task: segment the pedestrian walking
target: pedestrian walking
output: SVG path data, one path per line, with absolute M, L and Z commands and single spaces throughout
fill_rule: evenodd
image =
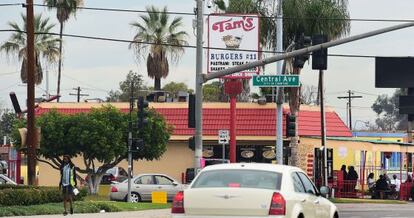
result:
M 73 205 L 74 189 L 76 189 L 77 185 L 76 176 L 75 166 L 68 155 L 64 155 L 62 164 L 60 170 L 61 177 L 60 178 L 59 189 L 62 190 L 63 197 L 64 209 L 63 215 L 67 216 L 68 212 L 67 207 L 68 201 L 70 205 L 70 214 L 74 213 L 73 209 Z

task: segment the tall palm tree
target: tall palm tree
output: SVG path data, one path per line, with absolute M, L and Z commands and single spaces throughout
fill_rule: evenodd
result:
M 43 75 L 41 63 L 41 59 L 43 59 L 43 63 L 50 64 L 56 63 L 59 56 L 59 49 L 58 45 L 60 41 L 59 38 L 55 37 L 52 35 L 48 34 L 52 28 L 54 28 L 55 24 L 49 24 L 49 18 L 45 18 L 43 19 L 41 14 L 39 14 L 34 17 L 34 28 L 35 33 L 43 33 L 41 34 L 35 34 L 35 43 L 34 47 L 35 51 L 35 82 L 37 85 L 41 83 L 43 78 Z M 9 22 L 8 25 L 15 31 L 7 41 L 0 45 L 0 51 L 4 51 L 8 55 L 12 57 L 17 56 L 19 61 L 22 61 L 21 72 L 21 79 L 23 83 L 27 83 L 27 47 L 26 20 L 26 16 L 22 14 L 21 17 L 23 21 L 23 26 L 19 26 L 16 22 Z
M 50 8 L 48 9 L 55 9 L 56 7 L 57 13 L 57 18 L 60 24 L 60 39 L 59 50 L 60 54 L 59 55 L 58 72 L 57 93 L 57 95 L 60 95 L 61 74 L 62 64 L 62 42 L 64 23 L 69 20 L 71 14 L 75 15 L 78 8 L 79 7 L 83 5 L 84 1 L 82 0 L 44 0 L 45 4 Z M 59 97 L 58 100 L 59 102 Z
M 137 60 L 145 59 L 147 56 L 147 72 L 149 77 L 154 79 L 154 90 L 161 90 L 161 78 L 167 78 L 169 71 L 169 60 L 173 62 L 177 63 L 184 52 L 183 46 L 189 44 L 186 40 L 188 34 L 184 31 L 178 30 L 183 26 L 182 17 L 175 17 L 170 23 L 170 18 L 166 7 L 161 11 L 152 5 L 146 9 L 148 14 L 140 16 L 140 20 L 136 22 L 132 22 L 131 25 L 135 28 L 137 32 L 133 39 L 133 41 L 130 45 L 129 48 L 134 50 Z

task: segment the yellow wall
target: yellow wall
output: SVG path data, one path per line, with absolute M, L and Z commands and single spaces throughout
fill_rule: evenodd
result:
M 193 162 L 194 156 L 193 152 L 189 149 L 187 143 L 168 143 L 167 150 L 160 160 L 148 161 L 134 161 L 134 175 L 141 173 L 161 173 L 166 174 L 174 178 L 181 183 L 181 173 L 185 172 L 186 168 L 193 166 Z M 59 171 L 51 168 L 50 166 L 44 163 L 38 162 L 40 170 L 39 175 L 39 185 L 46 186 L 57 186 L 59 182 Z M 78 157 L 72 160 L 75 165 L 81 168 L 84 168 L 83 159 Z M 118 166 L 123 167 L 126 171 L 128 168 L 127 161 L 122 161 Z M 83 178 L 86 176 L 81 174 Z
M 404 138 L 402 137 L 361 137 L 357 136 L 359 137 L 355 137 L 356 139 L 365 140 L 372 140 L 392 142 L 404 142 Z

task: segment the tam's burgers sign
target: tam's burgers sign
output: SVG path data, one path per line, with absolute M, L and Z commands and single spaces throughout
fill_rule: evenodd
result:
M 217 71 L 259 60 L 259 20 L 258 15 L 246 14 L 213 14 L 208 17 L 208 67 L 208 73 Z M 259 68 L 253 68 L 248 70 L 228 76 L 226 77 L 246 78 L 250 78 L 251 74 L 255 74 L 259 73 Z

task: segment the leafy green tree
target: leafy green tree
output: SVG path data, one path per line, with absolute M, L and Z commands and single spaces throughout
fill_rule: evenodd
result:
M 60 95 L 61 72 L 62 64 L 62 47 L 64 23 L 68 21 L 71 15 L 75 15 L 77 10 L 78 10 L 78 7 L 82 6 L 84 1 L 82 0 L 44 0 L 45 4 L 50 8 L 48 9 L 56 9 L 57 13 L 56 14 L 58 20 L 60 24 L 60 32 L 59 53 L 58 74 L 57 91 L 57 95 Z
M 16 114 L 10 110 L 5 109 L 5 110 L 2 111 L 0 108 L 0 140 L 4 139 L 3 138 L 3 136 L 11 137 L 12 132 L 13 128 L 13 125 L 16 119 Z
M 34 16 L 34 31 L 43 33 L 45 34 L 35 34 L 35 47 L 34 45 L 35 52 L 35 82 L 37 85 L 41 83 L 43 78 L 43 73 L 41 63 L 51 64 L 55 63 L 59 56 L 59 51 L 58 44 L 60 40 L 52 35 L 48 34 L 55 25 L 49 23 L 49 18 L 42 18 L 42 14 L 39 14 Z M 8 25 L 15 31 L 7 41 L 0 45 L 0 51 L 4 52 L 11 57 L 16 57 L 17 55 L 18 60 L 22 62 L 21 69 L 21 79 L 23 83 L 27 83 L 27 49 L 26 20 L 26 16 L 22 14 L 21 17 L 23 21 L 23 25 L 19 26 L 16 22 L 9 22 Z
M 94 194 L 98 193 L 101 180 L 106 171 L 127 158 L 127 149 L 128 133 L 127 129 L 129 117 L 128 115 L 109 105 L 98 109 L 94 109 L 89 113 L 83 113 L 72 115 L 67 115 L 52 111 L 45 114 L 39 117 L 37 124 L 42 130 L 41 142 L 38 161 L 46 163 L 55 169 L 59 169 L 62 162 L 62 155 L 68 155 L 72 157 L 79 157 L 83 158 L 84 166 L 77 166 L 79 173 L 87 174 L 87 180 L 90 193 Z M 132 156 L 136 160 L 143 159 L 150 160 L 159 159 L 165 151 L 172 129 L 165 121 L 163 117 L 154 110 L 149 110 L 148 123 L 141 132 L 135 132 L 133 138 L 142 137 L 146 145 Z M 16 123 L 14 131 L 14 135 L 18 146 L 20 145 L 17 128 L 25 125 L 21 123 Z M 137 117 L 134 115 L 134 121 Z
M 136 72 L 130 71 L 127 76 L 125 80 L 120 82 L 119 85 L 120 86 L 120 90 L 115 90 L 117 91 L 111 90 L 108 94 L 109 96 L 105 99 L 109 102 L 129 102 L 131 85 L 132 81 L 134 84 L 134 96 L 141 95 L 145 95 L 147 87 L 143 85 L 143 81 L 142 76 Z
M 174 98 L 178 98 L 178 92 L 182 91 L 185 92 L 191 93 L 195 92 L 193 90 L 188 88 L 188 86 L 184 83 L 179 83 L 171 82 L 167 84 L 163 87 L 163 90 L 168 92 L 172 94 Z
M 407 128 L 407 116 L 405 115 L 399 114 L 399 97 L 404 92 L 400 89 L 396 89 L 396 90 L 392 96 L 385 95 L 381 95 L 377 97 L 376 101 L 374 103 L 371 107 L 373 111 L 377 114 L 377 118 L 375 121 L 376 125 L 383 131 L 406 130 Z
M 175 17 L 170 23 L 170 17 L 166 7 L 161 11 L 153 6 L 147 8 L 148 15 L 144 15 L 140 16 L 140 20 L 130 24 L 135 28 L 137 32 L 133 39 L 133 41 L 130 45 L 130 49 L 134 50 L 137 60 L 147 59 L 147 68 L 148 76 L 154 79 L 154 90 L 161 90 L 161 78 L 166 78 L 169 73 L 169 60 L 173 62 L 177 63 L 184 52 L 183 46 L 188 44 L 186 40 L 188 33 L 179 29 L 183 27 L 182 17 Z
M 208 102 L 218 102 L 222 101 L 227 98 L 226 97 L 223 91 L 223 86 L 221 82 L 219 81 L 214 81 L 214 82 L 207 84 L 206 83 L 203 87 L 203 101 Z

